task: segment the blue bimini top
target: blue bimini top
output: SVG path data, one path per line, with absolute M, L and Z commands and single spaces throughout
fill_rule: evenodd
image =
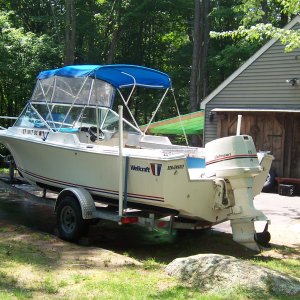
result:
M 113 65 L 75 65 L 63 67 L 58 69 L 42 71 L 38 76 L 37 79 L 41 80 L 56 76 L 75 78 L 91 77 L 102 80 L 107 82 L 116 88 L 123 88 L 137 86 L 158 89 L 163 89 L 170 88 L 172 85 L 170 77 L 164 73 L 153 69 L 135 65 L 117 64 Z

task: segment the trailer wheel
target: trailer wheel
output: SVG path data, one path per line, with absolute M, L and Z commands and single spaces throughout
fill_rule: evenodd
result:
M 82 237 L 82 235 L 86 234 L 88 230 L 88 222 L 82 218 L 82 213 L 80 205 L 75 197 L 67 195 L 59 203 L 57 208 L 56 217 L 59 235 L 63 239 L 69 241 L 76 241 Z

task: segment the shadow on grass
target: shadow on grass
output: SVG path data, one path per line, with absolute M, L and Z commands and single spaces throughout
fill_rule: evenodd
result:
M 17 276 L 9 275 L 8 276 L 7 272 L 0 271 L 0 299 L 30 299 L 34 298 L 34 293 L 40 293 L 48 296 L 52 294 L 56 294 L 58 291 L 58 289 L 51 278 L 48 277 L 41 279 L 41 277 L 37 283 L 36 282 L 34 287 L 24 286 L 24 284 L 19 282 Z
M 156 293 L 149 296 L 148 299 L 186 299 L 187 295 L 191 299 L 207 300 L 232 299 L 232 300 L 237 299 L 243 300 L 246 299 L 255 299 L 259 300 L 272 299 L 276 300 L 295 299 L 299 299 L 298 295 L 294 296 L 290 296 L 276 295 L 272 292 L 261 289 L 262 288 L 249 289 L 241 287 L 238 287 L 234 289 L 220 290 L 222 289 L 210 292 L 201 291 L 200 295 L 198 289 L 190 288 L 188 292 L 186 291 L 187 287 L 178 286 L 174 286 L 174 287 L 160 291 Z
M 294 256 L 299 259 L 300 257 L 300 244 L 296 244 L 295 247 L 290 247 L 282 245 L 271 244 L 272 248 L 276 250 L 277 252 L 283 256 Z
M 16 299 L 32 298 L 32 294 L 37 291 L 36 289 L 32 288 L 28 288 L 19 285 L 17 280 L 12 276 L 10 276 L 0 271 L 0 292 L 1 290 L 0 297 L 2 299 L 10 299 L 12 296 L 18 298 Z
M 114 251 L 120 254 L 126 254 L 140 260 L 146 261 L 152 258 L 157 262 L 166 264 L 178 257 L 184 257 L 201 253 L 211 253 L 229 255 L 239 258 L 243 258 L 250 259 L 256 257 L 257 253 L 246 248 L 236 243 L 232 239 L 232 235 L 213 230 L 173 232 L 170 236 L 167 231 L 151 232 L 144 228 L 135 225 L 121 226 L 111 222 L 102 221 L 96 226 L 92 226 L 89 235 L 89 246 L 97 247 Z M 48 208 L 31 204 L 7 201 L 1 201 L 1 213 L 7 215 L 7 223 L 21 224 L 39 231 L 51 233 L 54 231 L 55 223 L 54 213 L 50 213 Z M 277 251 L 283 255 L 296 255 L 300 253 L 300 247 L 296 249 L 274 245 Z M 48 251 L 44 250 L 39 256 L 42 257 Z M 37 264 L 43 264 L 43 259 L 40 257 L 40 262 L 36 261 Z M 83 247 L 82 252 L 87 250 Z M 20 255 L 18 259 L 23 259 Z M 34 258 L 34 252 L 31 256 Z
M 278 271 L 285 274 L 300 278 L 300 249 L 287 247 L 286 246 L 272 245 L 273 246 L 271 251 L 274 252 L 269 254 L 268 252 L 258 255 L 249 260 L 257 264 L 266 267 L 270 269 Z
M 20 263 L 24 263 L 30 265 L 44 268 L 54 263 L 56 261 L 48 256 L 47 253 L 39 249 L 39 247 L 35 245 L 31 245 L 30 243 L 21 240 L 15 241 L 12 240 L 8 241 L 1 239 L 0 242 L 0 252 L 1 268 L 14 262 Z
M 232 239 L 232 235 L 212 230 L 192 231 L 175 231 L 170 235 L 167 231 L 151 232 L 141 227 L 135 226 L 118 226 L 109 222 L 103 222 L 97 226 L 91 229 L 89 236 L 91 245 L 93 245 L 114 251 L 121 254 L 125 253 L 140 260 L 147 260 L 153 258 L 158 262 L 166 264 L 179 257 L 184 257 L 201 253 L 213 253 L 233 256 L 243 258 L 250 258 L 255 256 L 256 252 L 247 249 L 236 243 Z

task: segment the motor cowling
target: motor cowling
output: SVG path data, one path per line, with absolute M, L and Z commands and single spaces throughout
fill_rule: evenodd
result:
M 206 156 L 206 174 L 213 174 L 218 177 L 226 178 L 238 176 L 239 177 L 251 177 L 256 175 L 261 172 L 261 167 L 259 163 L 256 150 L 252 138 L 247 135 L 242 135 L 238 136 L 232 136 L 218 139 L 206 144 L 205 148 Z

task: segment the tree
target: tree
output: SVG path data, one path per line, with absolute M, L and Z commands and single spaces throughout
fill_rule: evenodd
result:
M 208 77 L 207 76 L 207 56 L 208 52 L 209 32 L 209 20 L 210 2 L 207 0 L 195 0 L 194 30 L 192 38 L 193 38 L 193 48 L 192 63 L 190 85 L 190 111 L 193 112 L 199 110 L 201 100 L 206 96 L 207 92 Z M 192 136 L 192 144 L 196 146 L 199 142 L 197 136 Z
M 268 36 L 267 28 L 272 33 L 274 29 L 281 27 L 288 22 L 299 9 L 300 4 L 295 0 L 148 0 L 86 0 L 82 1 L 68 0 L 0 0 L 2 33 L 0 47 L 1 54 L 0 61 L 0 113 L 8 110 L 13 113 L 18 113 L 25 101 L 30 95 L 36 74 L 44 68 L 56 68 L 64 64 L 91 64 L 122 63 L 137 64 L 159 69 L 170 74 L 181 113 L 198 110 L 202 99 L 234 71 L 258 49 Z M 136 100 L 131 103 L 135 116 L 142 123 L 147 123 L 157 102 L 157 90 L 151 96 L 140 90 L 137 94 Z M 171 98 L 167 98 L 156 120 L 173 116 L 176 112 Z M 295 47 L 300 40 L 294 31 L 290 33 L 294 40 L 289 47 Z M 210 29 L 222 38 L 208 38 Z M 256 39 L 251 39 L 251 29 Z M 284 38 L 290 34 L 286 32 Z
M 195 0 L 194 32 L 193 33 L 193 48 L 192 65 L 191 72 L 190 95 L 190 109 L 193 113 L 198 110 L 202 99 L 206 95 L 207 91 L 207 64 L 206 66 L 207 59 L 209 36 L 209 15 L 210 5 L 208 0 Z
M 54 62 L 60 62 L 60 48 L 46 35 L 39 36 L 31 32 L 25 32 L 23 28 L 14 28 L 11 21 L 13 12 L 1 12 L 0 14 L 1 41 L 0 46 L 0 104 L 0 115 L 6 114 L 12 116 L 16 116 L 22 108 L 30 96 L 31 95 L 35 76 L 41 69 L 48 68 Z
M 65 0 L 65 51 L 64 64 L 66 65 L 70 65 L 74 63 L 75 57 L 75 44 L 76 22 L 76 17 L 75 13 L 74 0 Z
M 0 6 L 2 9 L 2 11 L 13 12 L 10 16 L 10 21 L 12 25 L 16 28 L 22 27 L 25 32 L 32 32 L 38 35 L 46 34 L 56 39 L 56 42 L 63 42 L 63 36 L 62 35 L 64 31 L 63 25 L 64 21 L 63 14 L 64 16 L 64 1 L 62 0 L 0 0 Z M 58 38 L 62 37 L 61 39 Z
M 18 110 L 30 93 L 34 82 L 34 77 L 43 67 L 50 68 L 60 67 L 63 63 L 68 64 L 73 63 L 80 64 L 127 63 L 138 64 L 155 68 L 170 73 L 179 96 L 178 102 L 181 109 L 187 113 L 189 67 L 191 51 L 191 45 L 189 39 L 192 0 L 96 0 L 77 1 L 73 0 L 19 0 L 0 0 L 0 5 L 3 11 L 10 12 L 7 16 L 10 27 L 20 31 L 24 35 L 31 35 L 26 46 L 28 50 L 28 57 L 27 64 L 22 70 L 24 77 L 19 82 L 31 82 L 23 95 L 13 96 L 13 92 L 9 93 L 8 88 L 6 98 L 14 98 L 17 104 Z M 151 116 L 155 103 L 154 99 L 155 95 L 149 96 L 140 91 L 136 102 L 132 103 L 136 116 L 143 122 L 147 122 Z M 17 64 L 18 58 L 13 58 L 16 50 L 7 42 L 6 53 L 12 57 L 12 61 L 2 58 L 3 67 L 12 64 Z M 174 114 L 174 110 L 170 103 L 171 99 L 166 101 L 159 117 L 168 117 Z M 35 51 L 39 51 L 37 56 L 29 62 L 29 58 Z M 36 44 L 36 40 L 45 40 L 44 44 Z
M 274 7 L 271 12 L 269 8 L 267 10 L 266 0 L 246 0 L 241 6 L 241 8 L 244 12 L 243 25 L 232 31 L 217 32 L 213 31 L 211 33 L 211 37 L 218 38 L 228 37 L 237 38 L 243 38 L 249 41 L 264 40 L 275 38 L 281 41 L 285 46 L 286 51 L 291 51 L 296 48 L 300 48 L 300 32 L 297 30 L 286 30 L 278 27 L 278 26 L 282 27 L 293 17 L 300 12 L 300 2 L 296 0 L 272 0 L 268 1 L 268 6 Z

